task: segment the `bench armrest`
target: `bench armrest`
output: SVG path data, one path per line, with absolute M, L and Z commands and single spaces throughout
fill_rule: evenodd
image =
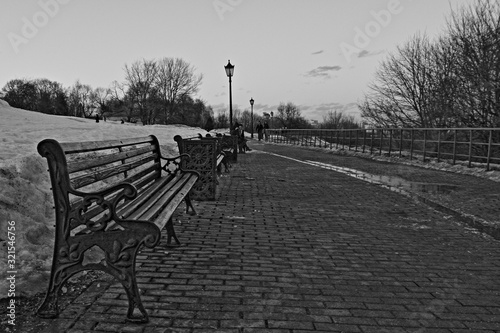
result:
M 190 155 L 186 153 L 184 153 L 174 157 L 165 157 L 160 155 L 161 159 L 166 161 L 165 165 L 162 166 L 162 170 L 163 170 L 169 174 L 177 174 L 178 172 L 187 173 L 193 173 L 197 175 L 199 177 L 200 175 L 198 171 L 185 169 L 182 166 L 182 159 L 185 158 L 189 159 Z M 172 163 L 175 167 L 173 169 L 169 169 L 169 167 Z
M 121 220 L 117 213 L 117 206 L 120 201 L 124 199 L 134 199 L 137 195 L 138 192 L 136 187 L 129 183 L 121 183 L 96 192 L 83 192 L 69 188 L 68 193 L 82 198 L 82 200 L 77 202 L 74 207 L 75 209 L 70 212 L 69 220 L 75 220 L 79 224 L 84 224 L 90 230 L 94 232 L 106 229 L 108 222 L 113 221 L 117 222 Z M 101 207 L 107 213 L 97 221 L 87 218 L 85 215 L 88 209 L 93 203 Z

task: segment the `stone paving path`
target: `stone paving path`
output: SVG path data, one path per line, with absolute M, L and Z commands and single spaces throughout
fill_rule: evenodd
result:
M 500 242 L 468 227 L 450 215 L 431 208 L 425 204 L 382 187 L 333 171 L 279 157 L 265 152 L 292 154 L 296 159 L 313 158 L 302 150 L 255 143 L 253 152 L 239 156 L 230 174 L 222 176 L 218 201 L 196 203 L 197 216 L 176 215 L 176 230 L 184 246 L 167 249 L 164 239 L 155 249 L 142 251 L 137 269 L 143 301 L 150 315 L 149 324 L 137 325 L 124 322 L 127 304 L 125 292 L 120 285 L 107 281 L 97 281 L 61 313 L 60 318 L 52 321 L 46 332 L 177 332 L 182 333 L 214 332 L 233 333 L 262 332 L 285 333 L 328 332 L 500 332 Z
M 354 169 L 375 175 L 374 179 L 378 181 L 381 176 L 383 182 L 390 184 L 393 189 L 400 189 L 416 198 L 434 207 L 450 214 L 471 226 L 500 239 L 500 183 L 473 176 L 430 169 L 409 165 L 386 162 L 351 156 L 349 157 L 333 154 L 329 151 L 313 150 L 284 145 L 263 145 L 256 142 L 259 149 L 269 152 L 292 157 L 304 161 L 314 161 L 342 168 Z

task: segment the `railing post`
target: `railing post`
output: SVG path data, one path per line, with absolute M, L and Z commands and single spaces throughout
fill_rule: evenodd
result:
M 488 151 L 487 156 L 487 160 L 486 171 L 489 171 L 490 169 L 490 164 L 492 149 L 493 134 L 493 130 L 490 130 L 489 133 Z
M 453 163 L 451 164 L 455 165 L 456 161 L 456 153 L 457 137 L 457 129 L 454 129 L 454 134 L 453 151 Z
M 470 136 L 469 143 L 469 158 L 468 165 L 469 169 L 471 167 L 472 153 L 472 137 L 473 133 L 471 129 L 469 132 Z
M 371 141 L 370 154 L 373 154 L 373 149 L 374 133 L 374 129 L 372 129 L 371 134 Z
M 389 151 L 388 153 L 390 158 L 391 154 L 392 146 L 392 142 L 393 130 L 391 129 L 389 129 Z
M 424 129 L 424 133 L 422 134 L 424 134 L 423 143 L 423 162 L 425 162 L 426 154 L 426 141 L 427 129 Z
M 355 152 L 357 152 L 358 148 L 358 141 L 359 133 L 359 129 L 354 130 L 356 131 L 355 147 Z
M 381 129 L 380 136 L 380 141 L 379 154 L 380 156 L 382 155 L 383 139 L 384 131 L 385 130 Z
M 365 153 L 366 142 L 367 130 L 365 129 L 363 129 L 363 147 L 362 152 Z
M 440 158 L 441 144 L 441 130 L 438 129 L 437 132 L 438 130 L 438 144 L 437 159 L 438 163 L 440 162 Z
M 404 133 L 403 129 L 400 129 L 400 142 L 399 157 L 400 158 L 402 157 L 402 153 L 403 141 L 404 143 L 403 139 L 403 135 Z
M 411 135 L 410 144 L 410 160 L 412 160 L 413 156 L 414 137 L 414 131 L 413 127 L 410 131 L 410 137 Z

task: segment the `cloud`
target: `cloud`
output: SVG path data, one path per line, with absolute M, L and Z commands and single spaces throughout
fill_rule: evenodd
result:
M 310 105 L 301 105 L 299 109 L 303 112 L 302 115 L 307 119 L 311 119 L 315 120 L 322 121 L 324 117 L 328 115 L 328 113 L 334 111 L 341 112 L 345 115 L 353 115 L 356 119 L 360 120 L 360 112 L 358 108 L 357 103 L 352 102 L 348 103 L 330 102 L 331 103 L 326 103 Z
M 312 55 L 315 55 L 320 54 L 324 52 L 324 50 L 320 50 L 320 51 L 313 52 Z
M 358 53 L 358 58 L 368 57 L 377 55 L 385 52 L 382 50 L 376 51 L 372 51 L 362 50 L 362 51 Z
M 337 109 L 341 109 L 345 106 L 343 104 L 335 102 L 331 102 L 333 103 L 325 103 L 315 106 L 315 110 L 323 112 L 325 111 L 329 111 Z
M 317 77 L 330 78 L 330 72 L 334 71 L 338 71 L 342 69 L 342 67 L 340 66 L 320 66 L 308 72 L 305 76 L 310 77 Z
M 254 109 L 255 110 L 253 111 L 258 110 L 262 112 L 276 112 L 278 105 L 259 104 L 258 104 L 257 104 Z

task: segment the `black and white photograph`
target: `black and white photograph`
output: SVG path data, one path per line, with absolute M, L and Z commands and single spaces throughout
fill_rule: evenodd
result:
M 489 0 L 2 0 L 0 6 L 0 279 L 0 332 L 13 333 L 313 333 L 500 333 L 500 1 Z

